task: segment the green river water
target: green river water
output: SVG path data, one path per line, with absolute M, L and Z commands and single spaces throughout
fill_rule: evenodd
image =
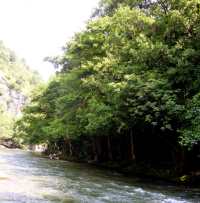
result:
M 158 184 L 147 182 L 146 183 L 138 179 L 122 177 L 122 175 L 111 172 L 101 170 L 87 165 L 67 162 L 63 161 L 48 160 L 32 153 L 19 150 L 0 149 L 0 203 L 77 203 L 81 202 L 88 203 L 102 203 L 106 202 L 119 203 L 171 203 L 200 202 L 200 189 L 189 189 L 172 186 L 164 184 Z

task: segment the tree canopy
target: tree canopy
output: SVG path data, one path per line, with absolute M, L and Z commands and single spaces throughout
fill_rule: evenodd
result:
M 152 139 L 158 135 L 169 141 L 173 145 L 177 146 L 178 143 L 190 149 L 199 143 L 200 139 L 199 129 L 200 125 L 199 121 L 200 61 L 200 0 L 137 1 L 121 0 L 101 0 L 98 17 L 91 19 L 84 31 L 78 33 L 64 47 L 63 55 L 58 57 L 55 62 L 61 66 L 61 70 L 42 92 L 33 99 L 32 104 L 24 110 L 24 116 L 18 123 L 17 134 L 23 137 L 24 141 L 30 143 L 50 142 L 59 138 L 77 140 L 87 137 L 91 138 L 104 136 L 111 137 L 120 136 L 123 140 L 125 134 L 131 134 L 134 130 L 136 138 L 142 135 L 152 136 Z

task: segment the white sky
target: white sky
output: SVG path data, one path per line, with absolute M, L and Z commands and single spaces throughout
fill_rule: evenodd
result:
M 97 7 L 99 0 L 0 0 L 0 40 L 2 40 L 7 47 L 15 51 L 18 56 L 24 58 L 30 67 L 39 71 L 45 80 L 54 72 L 53 66 L 47 62 L 43 62 L 44 57 L 58 55 L 60 52 L 62 46 L 72 37 L 74 33 L 80 31 L 84 27 L 85 23 L 89 18 L 94 8 Z

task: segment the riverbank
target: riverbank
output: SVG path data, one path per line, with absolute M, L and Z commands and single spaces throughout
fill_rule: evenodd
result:
M 171 169 L 153 168 L 150 166 L 141 163 L 141 164 L 131 163 L 127 165 L 111 163 L 88 163 L 91 165 L 108 170 L 114 171 L 124 175 L 131 178 L 136 177 L 141 178 L 148 181 L 155 182 L 164 182 L 170 184 L 172 184 L 178 186 L 195 187 L 199 187 L 200 185 L 200 174 L 196 172 L 196 173 L 192 172 L 186 174 L 178 175 L 175 170 Z
M 0 141 L 0 146 L 2 146 L 6 148 L 13 149 L 22 149 L 22 147 L 18 142 L 11 138 L 1 138 Z
M 12 139 L 6 138 L 0 140 L 0 144 L 3 148 L 14 149 L 20 149 L 24 148 L 26 150 L 30 150 L 37 153 L 41 153 L 43 155 L 47 158 L 53 160 L 63 160 L 78 163 L 82 163 L 87 164 L 90 166 L 94 166 L 98 168 L 116 172 L 128 177 L 133 178 L 138 177 L 152 182 L 157 181 L 163 181 L 170 184 L 182 186 L 195 187 L 200 186 L 200 171 L 193 171 L 181 174 L 177 174 L 176 169 L 167 167 L 169 168 L 156 167 L 152 165 L 148 164 L 144 162 L 128 161 L 127 160 L 123 162 L 121 161 L 118 162 L 114 161 L 109 161 L 99 162 L 94 160 L 82 159 L 75 156 L 71 156 L 67 153 L 62 153 L 64 152 L 54 149 L 53 151 L 48 149 L 47 145 L 43 144 L 44 145 L 38 145 L 22 146 Z
M 78 163 L 87 164 L 90 166 L 94 166 L 100 169 L 104 169 L 110 171 L 116 172 L 128 177 L 133 178 L 141 178 L 145 180 L 154 182 L 154 181 L 158 182 L 160 181 L 175 185 L 177 186 L 196 187 L 200 186 L 200 174 L 198 171 L 194 172 L 190 172 L 181 174 L 177 174 L 176 170 L 173 168 L 168 168 L 156 167 L 146 163 L 138 163 L 134 161 L 126 162 L 116 162 L 112 161 L 104 162 L 99 162 L 91 160 L 81 159 L 77 159 L 77 157 L 69 156 L 60 152 L 49 153 L 48 149 L 47 151 L 42 152 L 45 156 L 46 157 L 53 160 L 63 160 Z

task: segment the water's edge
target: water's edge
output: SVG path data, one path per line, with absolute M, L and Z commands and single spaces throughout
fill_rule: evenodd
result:
M 57 160 L 51 160 L 34 153 L 21 150 L 0 149 L 0 203 L 25 203 L 29 202 L 34 203 L 65 203 L 69 202 L 102 203 L 106 202 L 115 203 L 162 203 L 171 203 L 200 202 L 200 190 L 183 187 L 177 187 L 169 184 L 148 182 L 138 178 L 127 178 L 118 173 L 100 169 L 87 164 L 72 163 L 72 162 Z

